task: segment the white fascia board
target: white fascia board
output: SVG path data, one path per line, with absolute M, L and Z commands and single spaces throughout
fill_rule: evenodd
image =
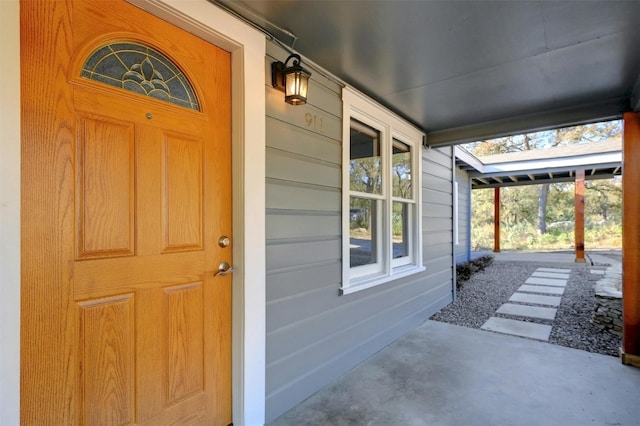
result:
M 496 164 L 485 164 L 483 171 L 478 175 L 487 176 L 494 174 L 506 175 L 518 173 L 522 174 L 533 173 L 537 171 L 566 170 L 580 168 L 591 168 L 613 164 L 621 164 L 622 160 L 622 152 L 609 152 L 611 153 L 596 154 L 566 158 L 521 161 Z
M 571 167 L 549 168 L 534 170 L 526 170 L 519 172 L 510 174 L 502 172 L 479 174 L 469 174 L 470 178 L 475 179 L 480 179 L 482 178 L 487 179 L 506 178 L 510 176 L 518 177 L 522 177 L 526 176 L 530 179 L 532 175 L 546 174 L 549 178 L 541 177 L 536 177 L 535 182 L 543 182 L 544 180 L 548 180 L 558 182 L 563 178 L 561 175 L 568 172 L 574 171 L 578 169 L 584 169 L 590 171 L 594 169 L 596 170 L 603 169 L 611 169 L 617 167 L 618 163 L 607 163 L 598 165 L 598 167 Z M 587 176 L 591 176 L 589 173 Z
M 469 176 L 473 179 L 478 179 L 482 178 L 489 179 L 493 179 L 497 177 L 505 178 L 510 176 L 521 177 L 527 176 L 530 178 L 534 175 L 546 173 L 549 177 L 547 180 L 555 181 L 559 182 L 562 177 L 556 176 L 565 173 L 579 169 L 591 170 L 596 169 L 608 169 L 617 167 L 620 163 L 603 163 L 596 166 L 591 166 L 587 167 L 583 166 L 577 167 L 573 166 L 552 168 L 536 169 L 528 169 L 516 172 L 497 172 L 481 174 L 469 173 Z M 542 182 L 547 178 L 537 177 L 534 181 L 543 183 Z
M 465 163 L 469 166 L 474 168 L 477 172 L 483 173 L 485 165 L 480 159 L 467 150 L 459 146 L 455 146 L 454 149 L 455 157 Z

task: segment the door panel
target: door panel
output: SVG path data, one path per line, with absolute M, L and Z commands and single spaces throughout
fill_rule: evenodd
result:
M 218 236 L 231 234 L 230 103 L 230 58 L 229 54 L 122 1 L 85 0 L 69 2 L 23 2 L 21 9 L 24 57 L 23 76 L 32 75 L 48 54 L 60 67 L 41 67 L 38 80 L 23 84 L 23 104 L 28 111 L 41 111 L 41 94 L 53 87 L 58 107 L 23 116 L 23 176 L 31 176 L 24 187 L 23 200 L 22 408 L 22 424 L 35 424 L 45 418 L 56 424 L 125 425 L 201 424 L 226 425 L 231 422 L 231 277 L 212 275 L 221 261 L 231 262 L 231 250 L 217 245 Z M 175 61 L 195 87 L 201 112 L 81 77 L 80 65 L 91 52 L 113 41 L 146 44 Z M 37 215 L 32 211 L 47 197 L 51 206 L 64 206 L 60 214 Z M 140 78 L 161 79 L 147 63 L 133 69 Z M 64 46 L 68 55 L 39 50 L 40 58 L 32 52 L 41 44 Z M 44 280 L 35 278 L 46 276 L 48 267 L 57 272 Z M 48 164 L 42 153 L 56 154 Z M 43 363 L 51 368 L 35 375 Z
M 162 196 L 164 245 L 162 253 L 193 250 L 202 249 L 202 192 L 203 172 L 202 161 L 203 146 L 200 138 L 186 136 L 174 133 L 164 132 L 162 136 L 162 179 L 163 185 Z
M 118 121 L 104 117 L 79 115 L 77 120 L 76 161 L 76 213 L 78 258 L 129 256 L 134 254 L 134 225 L 135 221 L 134 198 L 135 185 L 134 166 L 134 124 Z
M 135 417 L 135 384 L 134 375 L 135 369 L 134 314 L 134 298 L 132 293 L 118 296 L 79 303 L 80 313 L 80 339 L 81 343 L 79 347 L 80 361 L 83 366 L 80 372 L 80 393 L 82 397 L 81 423 L 93 425 L 110 424 L 133 424 Z
M 166 360 L 167 370 L 167 403 L 175 403 L 181 399 L 204 390 L 203 365 L 204 360 L 203 347 L 203 311 L 202 307 L 203 299 L 202 282 L 175 287 L 165 288 L 163 296 L 165 308 L 167 312 L 167 331 L 168 335 Z

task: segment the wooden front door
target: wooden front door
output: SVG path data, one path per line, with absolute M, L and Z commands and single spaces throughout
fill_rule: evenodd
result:
M 231 275 L 214 275 L 222 261 L 231 264 L 231 247 L 219 239 L 231 235 L 230 54 L 122 1 L 84 0 L 43 2 L 25 1 L 21 3 L 22 89 L 22 231 L 21 416 L 23 425 L 149 425 L 182 424 L 228 425 L 231 420 Z

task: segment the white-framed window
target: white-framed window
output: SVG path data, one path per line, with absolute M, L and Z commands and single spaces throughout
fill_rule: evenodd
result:
M 341 293 L 346 294 L 388 282 L 395 279 L 422 271 L 421 193 L 420 189 L 422 133 L 414 127 L 361 94 L 349 88 L 343 88 L 343 207 L 342 224 L 343 269 Z

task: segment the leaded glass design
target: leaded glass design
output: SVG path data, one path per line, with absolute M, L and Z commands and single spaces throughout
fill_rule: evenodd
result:
M 180 69 L 166 56 L 150 47 L 130 42 L 117 42 L 102 47 L 96 50 L 89 56 L 82 69 L 81 76 L 93 80 L 192 109 L 199 110 L 199 106 L 193 88 Z

